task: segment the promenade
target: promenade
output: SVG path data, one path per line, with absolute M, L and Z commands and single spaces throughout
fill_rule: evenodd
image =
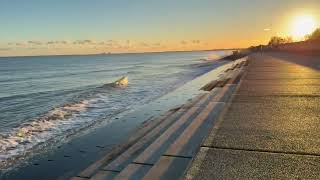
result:
M 253 55 L 250 63 L 242 80 L 226 110 L 216 123 L 213 129 L 201 146 L 197 155 L 185 176 L 185 179 L 296 179 L 320 179 L 320 70 L 320 58 L 315 56 L 303 56 L 281 53 L 268 53 L 263 55 L 259 54 Z
M 86 169 L 73 178 L 74 180 L 97 179 L 232 179 L 320 179 L 320 62 L 319 57 L 311 56 L 304 56 L 282 53 L 251 54 L 250 57 L 237 60 L 231 68 L 227 69 L 221 78 L 211 82 L 203 87 L 204 92 L 181 107 L 175 108 L 145 124 L 141 129 L 126 142 Z

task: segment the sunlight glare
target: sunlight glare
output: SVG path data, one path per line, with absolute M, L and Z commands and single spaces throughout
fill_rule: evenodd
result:
M 303 16 L 298 16 L 293 20 L 292 27 L 292 33 L 291 33 L 294 39 L 298 40 L 302 40 L 305 36 L 310 34 L 316 29 L 316 25 L 314 17 L 309 15 L 301 15 Z

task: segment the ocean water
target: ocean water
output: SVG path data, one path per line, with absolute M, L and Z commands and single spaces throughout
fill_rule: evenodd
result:
M 0 59 L 0 160 L 2 168 L 9 162 L 16 158 L 25 156 L 36 147 L 48 143 L 52 143 L 63 136 L 74 134 L 110 117 L 127 112 L 166 94 L 207 71 L 211 70 L 206 64 L 208 59 L 214 60 L 231 53 L 229 51 L 203 51 L 199 52 L 183 52 L 132 54 L 75 56 L 8 57 Z M 123 76 L 129 76 L 129 85 L 125 87 L 114 87 L 109 84 Z

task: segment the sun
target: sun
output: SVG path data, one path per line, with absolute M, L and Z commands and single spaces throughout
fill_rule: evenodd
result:
M 312 33 L 316 28 L 316 22 L 313 16 L 309 15 L 302 15 L 295 17 L 292 23 L 292 25 L 291 30 L 292 30 L 291 34 L 293 38 L 297 40 L 301 40 L 307 35 Z

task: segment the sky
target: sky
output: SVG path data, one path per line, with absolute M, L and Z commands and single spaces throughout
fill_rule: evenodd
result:
M 320 19 L 320 0 L 185 0 L 30 0 L 26 1 L 18 0 L 0 0 L 0 56 L 56 55 L 61 54 L 83 54 L 141 52 L 166 51 L 197 50 L 231 48 L 243 48 L 255 45 L 267 43 L 271 36 L 275 35 L 290 36 L 290 24 L 295 16 L 302 14 L 311 14 L 318 23 Z

